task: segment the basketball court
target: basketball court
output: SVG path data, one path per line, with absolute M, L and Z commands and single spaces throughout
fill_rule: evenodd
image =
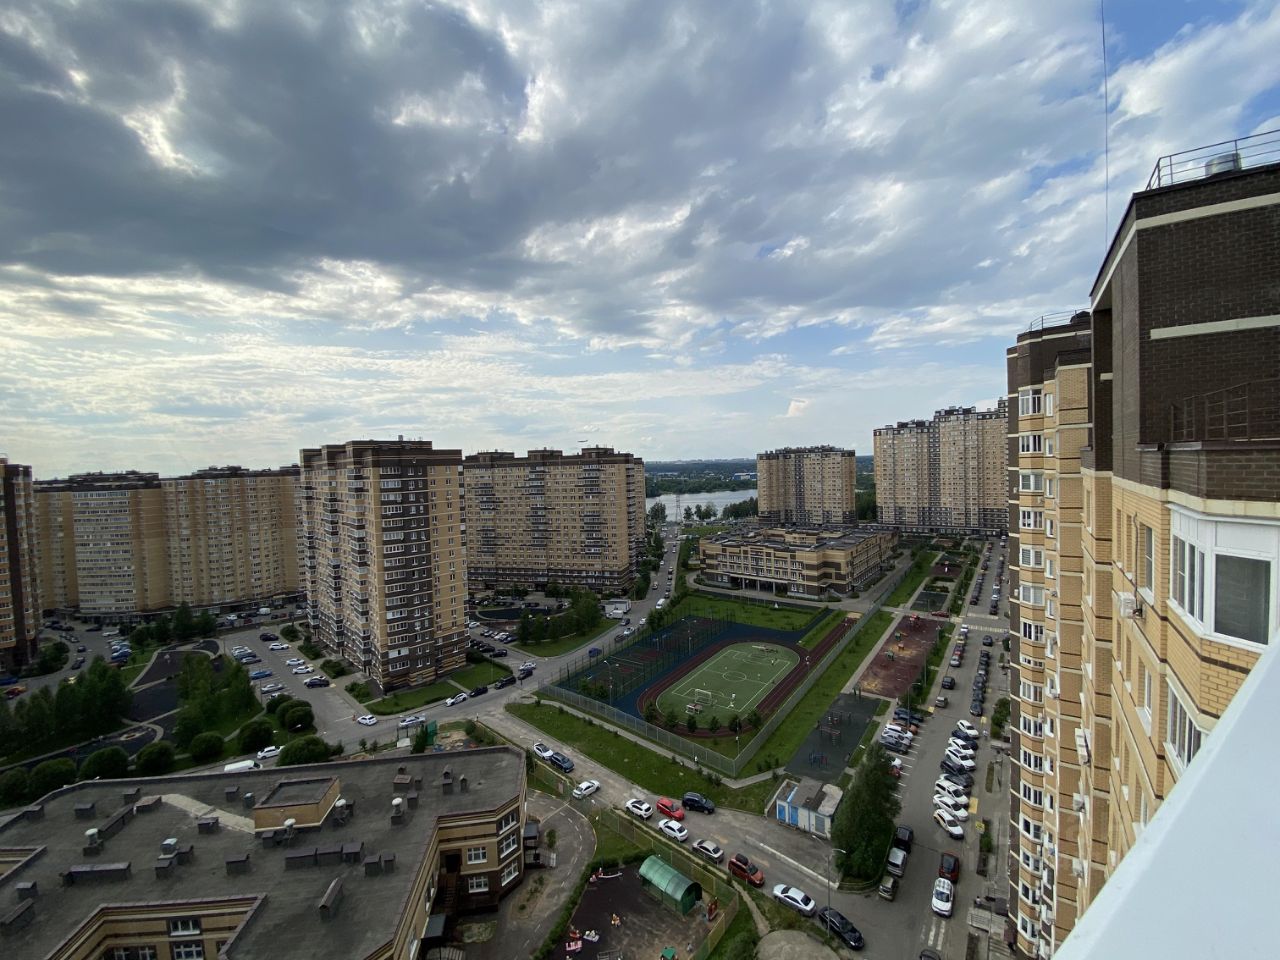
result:
M 704 719 L 714 714 L 723 722 L 734 713 L 745 716 L 755 708 L 783 677 L 799 663 L 799 655 L 795 651 L 775 644 L 763 643 L 737 643 L 720 650 L 662 692 L 657 699 L 657 706 L 662 713 L 674 712 L 683 718 L 686 714 L 701 715 Z

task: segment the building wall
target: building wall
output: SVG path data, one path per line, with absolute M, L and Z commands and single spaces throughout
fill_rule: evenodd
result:
M 465 616 L 467 556 L 460 450 L 435 450 L 428 441 L 355 441 L 303 451 L 300 488 L 304 566 L 313 635 L 331 654 L 343 657 L 368 675 L 383 689 L 432 681 L 465 663 Z
M 35 659 L 37 651 L 37 641 L 41 618 L 41 584 L 37 546 L 37 519 L 30 467 L 11 463 L 0 457 L 0 667 L 13 670 Z
M 616 453 L 608 448 L 585 448 L 578 454 L 565 455 L 557 450 L 533 450 L 521 459 L 510 453 L 481 453 L 467 457 L 464 463 L 468 533 L 468 576 L 474 589 L 509 584 L 544 585 L 548 583 L 582 586 L 606 593 L 626 592 L 634 582 L 644 545 L 644 463 L 627 453 Z
M 884 532 L 865 532 L 853 537 L 839 537 L 789 529 L 763 529 L 746 536 L 731 534 L 700 540 L 699 551 L 703 574 L 709 581 L 737 587 L 746 585 L 759 588 L 784 587 L 790 592 L 817 597 L 830 592 L 845 594 L 878 572 L 889 558 L 897 539 L 895 534 Z
M 856 523 L 856 456 L 854 450 L 826 447 L 786 448 L 757 454 L 757 482 L 758 514 L 762 522 L 811 525 Z

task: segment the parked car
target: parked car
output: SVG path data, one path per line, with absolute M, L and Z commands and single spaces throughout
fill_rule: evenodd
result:
M 949 706 L 949 698 L 945 695 L 940 695 L 935 697 L 934 704 L 935 707 L 941 709 L 945 708 Z
M 409 715 L 398 720 L 398 728 L 402 729 L 421 724 L 425 722 L 425 717 L 421 715 Z
M 969 815 L 967 806 L 949 794 L 940 792 L 933 795 L 933 804 L 935 809 L 946 810 L 958 821 L 967 821 Z
M 864 946 L 864 938 L 858 929 L 843 914 L 831 907 L 827 906 L 819 910 L 817 917 L 819 923 L 849 947 L 854 950 L 861 950 Z
M 494 650 L 488 655 L 494 658 L 504 658 L 509 656 L 509 651 L 504 648 Z
M 971 790 L 974 783 L 974 779 L 973 775 L 961 770 L 955 771 L 944 771 L 943 778 L 948 780 L 962 787 L 967 791 Z
M 77 644 L 76 649 L 77 653 L 87 653 L 87 648 L 85 644 Z
M 549 759 L 554 750 L 541 742 L 537 742 L 532 745 L 532 749 L 536 756 L 544 760 Z
M 932 898 L 931 908 L 934 913 L 943 917 L 950 917 L 953 911 L 954 901 L 954 887 L 951 881 L 940 877 L 935 881 Z
M 962 664 L 962 657 L 958 655 L 953 655 L 950 659 L 949 663 L 952 668 L 959 668 Z
M 264 748 L 258 751 L 256 756 L 259 761 L 272 758 L 279 755 L 281 751 L 281 747 L 272 745 Z
M 332 684 L 328 677 L 320 675 L 310 676 L 304 683 L 304 686 L 308 688 L 321 688 L 328 687 Z
M 981 717 L 984 711 L 982 700 L 975 699 L 971 702 L 971 706 L 969 712 L 972 717 Z
M 532 669 L 522 668 L 518 674 L 518 678 L 522 680 L 530 677 L 533 673 Z
M 816 902 L 807 894 L 799 888 L 783 884 L 778 884 L 773 889 L 772 894 L 774 899 L 783 905 L 788 906 L 805 916 L 813 916 L 817 909 Z
M 77 656 L 71 665 L 71 669 L 76 670 L 80 669 L 86 663 L 86 656 Z
M 957 854 L 950 852 L 943 852 L 940 858 L 939 877 L 946 879 L 954 883 L 958 882 L 960 867 L 960 860 Z
M 908 858 L 908 852 L 898 847 L 893 847 L 889 852 L 886 864 L 886 869 L 888 873 L 901 878 L 905 872 L 905 868 Z
M 723 850 L 716 844 L 709 840 L 701 839 L 692 844 L 692 849 L 701 856 L 710 861 L 718 864 L 723 857 Z
M 677 821 L 683 821 L 685 814 L 678 801 L 664 796 L 659 798 L 656 805 L 659 813 Z
M 275 634 L 270 632 L 263 632 L 259 634 L 259 640 L 269 642 L 274 641 L 278 641 L 279 637 Z
M 906 722 L 917 726 L 924 722 L 925 718 L 922 714 L 900 707 L 894 709 L 894 720 L 899 723 Z
M 952 675 L 947 675 L 942 678 L 941 684 L 941 688 L 947 690 L 955 689 L 956 685 L 955 679 Z
M 984 635 L 982 642 L 984 647 L 991 647 L 994 643 L 994 638 L 990 635 Z
M 955 724 L 955 731 L 969 739 L 976 740 L 981 736 L 978 728 L 968 721 L 961 719 Z
M 686 828 L 674 819 L 667 818 L 660 821 L 658 825 L 659 830 L 669 837 L 679 842 L 685 842 L 688 838 L 688 832 Z
M 459 693 L 446 699 L 444 704 L 447 706 L 453 706 L 464 702 L 468 699 L 468 695 L 465 693 Z
M 293 675 L 306 675 L 314 673 L 314 668 L 309 665 L 304 665 L 302 666 L 294 667 L 292 671 Z
M 479 685 L 471 690 L 468 695 L 473 699 L 488 692 L 488 688 L 487 685 Z
M 588 797 L 598 791 L 600 787 L 599 781 L 589 779 L 582 782 L 573 790 L 572 795 L 575 799 L 582 799 Z
M 976 767 L 976 763 L 972 755 L 966 755 L 957 751 L 950 747 L 944 755 L 944 758 L 953 762 L 963 770 L 971 773 Z
M 536 663 L 532 661 L 526 661 L 520 665 L 519 670 L 527 670 L 531 672 L 536 669 Z
M 565 773 L 569 773 L 573 771 L 575 767 L 574 762 L 564 754 L 554 751 L 548 759 L 548 762 Z
M 262 669 L 253 671 L 249 674 L 249 678 L 251 681 L 264 679 L 273 675 L 272 671 L 268 669 Z
M 910 751 L 910 742 L 889 734 L 884 734 L 879 740 L 880 744 L 887 750 L 897 753 L 904 754 Z
M 264 685 L 260 687 L 260 692 L 266 694 L 273 693 L 284 689 L 284 683 L 273 682 Z
M 699 793 L 693 792 L 688 792 L 683 795 L 682 802 L 684 808 L 708 814 L 715 814 L 716 807 L 713 801 Z
M 371 715 L 362 715 L 357 720 L 358 723 L 365 726 L 372 726 L 378 724 L 378 717 Z
M 893 847 L 904 851 L 910 853 L 912 849 L 914 836 L 913 829 L 909 826 L 900 823 L 895 829 L 893 841 Z
M 958 839 L 963 839 L 963 828 L 954 816 L 948 811 L 941 809 L 935 809 L 933 818 L 936 823 L 953 838 Z
M 948 752 L 954 752 L 962 756 L 972 759 L 976 756 L 976 750 L 971 742 L 954 737 L 948 739 L 947 748 Z
M 288 650 L 291 646 L 287 643 L 277 641 L 269 644 L 269 649 L 275 651 Z
M 516 676 L 508 675 L 494 682 L 493 687 L 496 690 L 502 689 L 514 685 L 516 682 Z
M 308 662 L 304 659 L 299 657 L 293 657 L 285 660 L 285 664 L 288 666 L 293 667 L 305 665 Z
M 934 793 L 944 793 L 963 803 L 968 806 L 969 799 L 967 789 L 959 784 L 945 777 L 939 777 L 934 784 Z
M 624 806 L 627 811 L 638 818 L 647 820 L 653 815 L 653 807 L 648 803 L 637 798 L 632 798 L 627 801 Z
M 762 870 L 748 859 L 747 855 L 738 853 L 728 863 L 728 870 L 732 875 L 741 879 L 758 888 L 763 888 L 765 877 Z
M 891 875 L 886 874 L 881 880 L 877 891 L 879 896 L 883 899 L 891 901 L 895 899 L 899 884 L 897 878 Z

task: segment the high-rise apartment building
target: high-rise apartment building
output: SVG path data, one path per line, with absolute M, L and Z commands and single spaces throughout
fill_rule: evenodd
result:
M 331 655 L 343 657 L 369 676 L 382 689 L 427 682 L 465 664 L 467 576 L 467 544 L 464 515 L 461 451 L 434 449 L 430 441 L 356 441 L 301 451 L 300 511 L 303 561 L 313 636 Z
M 1271 255 L 1280 240 L 1280 163 L 1242 169 L 1239 154 L 1205 156 L 1194 168 L 1177 157 L 1162 159 L 1148 189 L 1133 196 L 1093 288 L 1091 310 L 1063 324 L 1030 330 L 1009 350 L 1011 589 L 1014 681 L 1009 910 L 1022 954 L 1048 957 L 1063 942 L 1178 781 L 1254 664 L 1280 636 L 1280 257 Z
M 569 456 L 556 449 L 531 450 L 522 459 L 509 452 L 480 452 L 464 460 L 469 580 L 475 589 L 510 584 L 543 586 L 549 583 L 587 587 L 602 593 L 624 592 L 632 586 L 644 548 L 645 531 L 644 464 L 632 455 L 603 447 L 589 447 Z
M 1006 404 L 1002 398 L 994 410 L 980 411 L 972 407 L 953 407 L 937 411 L 931 420 L 904 421 L 874 430 L 874 460 L 878 521 L 911 530 L 996 532 L 1004 529 L 1007 519 L 1006 464 Z
M 42 604 L 37 554 L 36 520 L 31 467 L 12 463 L 0 456 L 0 667 L 10 671 L 35 659 Z
M 854 450 L 826 445 L 801 448 L 784 448 L 757 454 L 758 516 L 763 524 L 794 524 L 816 526 L 828 524 L 853 524 L 857 522 L 856 495 L 856 456 Z
M 230 466 L 212 467 L 187 476 L 163 479 L 153 472 L 91 473 L 35 483 L 41 566 L 46 608 L 78 610 L 81 615 L 112 620 L 171 609 L 184 602 L 196 608 L 210 609 L 295 596 L 300 591 L 295 500 L 298 472 L 296 467 L 256 471 Z

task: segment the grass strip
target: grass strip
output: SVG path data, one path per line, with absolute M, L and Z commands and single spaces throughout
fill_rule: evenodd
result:
M 574 651 L 619 625 L 621 621 L 607 619 L 584 632 L 573 634 L 553 640 L 531 644 L 512 643 L 510 647 L 523 653 L 536 655 L 542 657 L 553 657 Z
M 382 716 L 392 715 L 422 707 L 442 700 L 458 692 L 458 688 L 450 682 L 444 681 L 408 690 L 399 691 L 366 704 L 371 713 Z

